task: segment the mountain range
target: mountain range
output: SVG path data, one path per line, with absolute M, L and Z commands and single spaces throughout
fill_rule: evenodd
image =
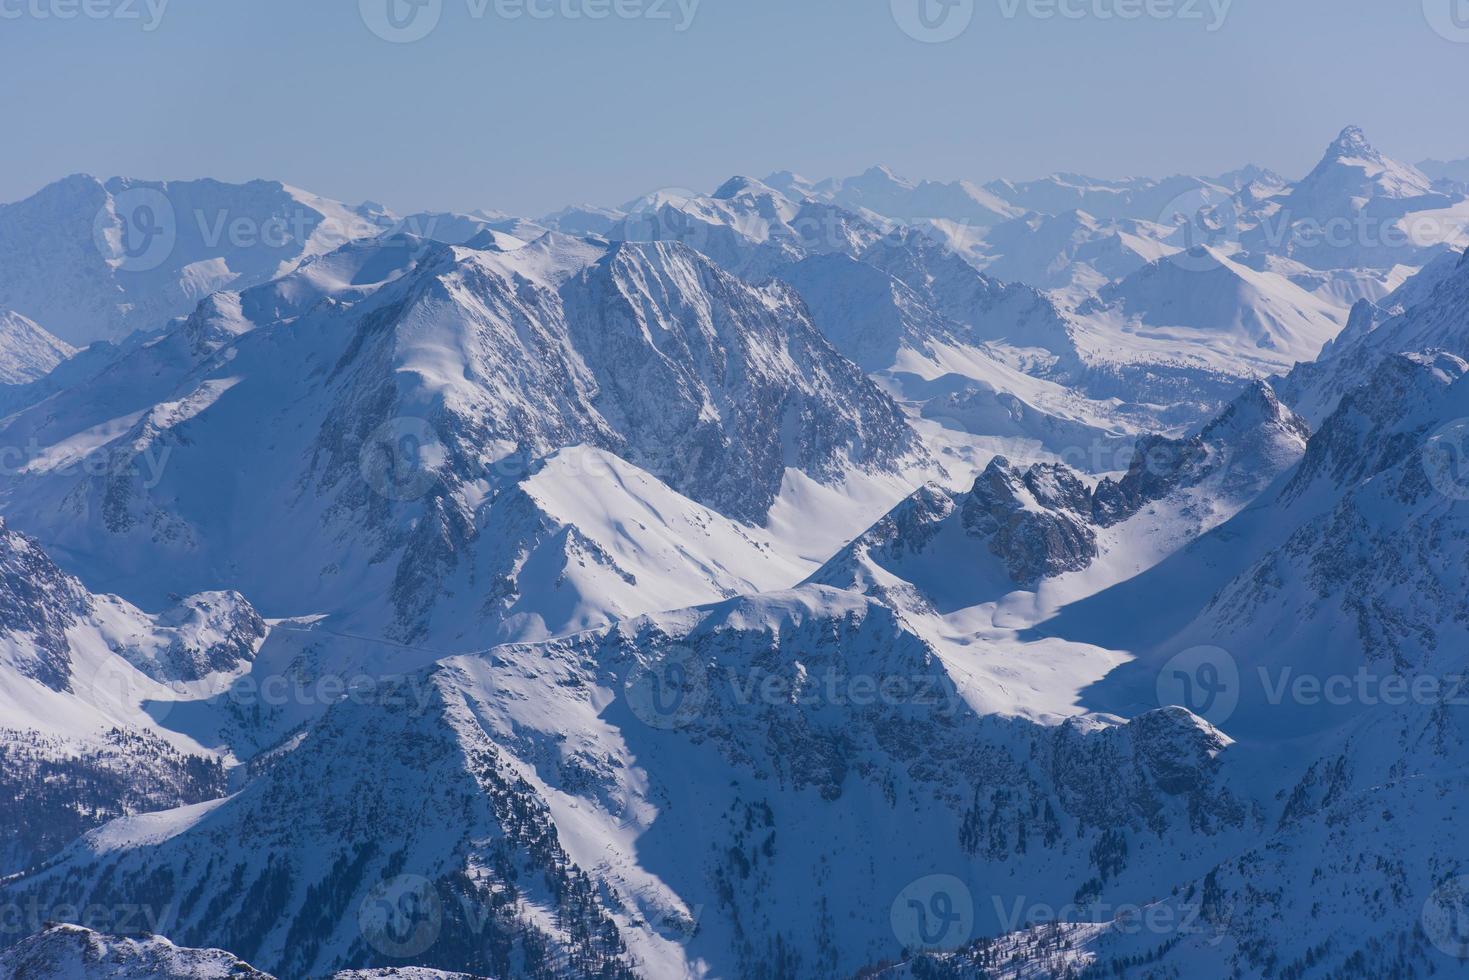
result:
M 489 211 L 397 215 L 372 202 L 348 207 L 280 184 L 67 179 L 1 212 L 0 389 L 0 976 L 305 978 L 1360 977 L 1456 975 L 1466 963 L 1465 715 L 1469 393 L 1469 193 L 1450 166 L 1395 163 L 1349 126 L 1300 181 L 1254 167 L 1211 177 L 914 182 L 885 169 L 815 182 L 787 172 L 528 219 Z

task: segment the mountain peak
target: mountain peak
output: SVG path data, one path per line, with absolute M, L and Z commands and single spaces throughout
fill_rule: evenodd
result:
M 889 167 L 884 165 L 875 165 L 862 173 L 855 179 L 866 182 L 884 182 L 909 187 L 913 186 L 912 181 L 899 175 Z
M 1350 153 L 1372 153 L 1376 152 L 1367 139 L 1363 130 L 1355 125 L 1347 125 L 1340 133 L 1328 151 L 1337 155 L 1344 155 Z
M 719 200 L 730 200 L 747 193 L 762 194 L 768 194 L 775 193 L 774 189 L 758 180 L 747 176 L 738 175 L 729 179 L 711 194 L 713 198 Z

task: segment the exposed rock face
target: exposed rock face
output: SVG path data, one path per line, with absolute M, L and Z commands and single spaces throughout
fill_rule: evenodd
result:
M 67 689 L 72 673 L 65 632 L 92 609 L 91 598 L 76 580 L 62 572 L 34 541 L 9 529 L 0 517 L 0 637 L 9 636 L 29 639 L 34 647 L 34 656 L 19 658 L 16 666 L 22 673 L 58 691 Z
M 998 456 L 978 479 L 963 504 L 963 527 L 973 536 L 987 539 L 989 549 L 1002 559 L 1015 583 L 1032 587 L 1042 579 L 1086 567 L 1098 554 L 1096 535 L 1088 522 L 1090 496 L 1086 487 L 1069 468 L 1059 464 L 1038 464 L 1023 473 Z
M 485 976 L 683 976 L 686 967 L 636 969 L 622 950 L 657 951 L 668 937 L 728 975 L 755 974 L 781 944 L 768 937 L 796 927 L 810 938 L 784 953 L 799 975 L 849 972 L 897 950 L 887 922 L 893 884 L 958 865 L 980 868 L 980 881 L 1055 874 L 1084 896 L 1148 877 L 1157 860 L 1173 865 L 1185 840 L 1198 848 L 1192 867 L 1255 823 L 1222 775 L 1223 736 L 1183 710 L 1155 712 L 1126 725 L 1091 717 L 1060 726 L 978 715 L 965 703 L 943 659 L 889 607 L 839 589 L 808 587 L 629 621 L 611 628 L 449 660 L 389 691 L 379 704 L 334 704 L 306 738 L 263 761 L 245 790 L 206 809 L 168 815 L 167 832 L 149 816 L 117 823 L 0 891 L 15 903 L 122 903 L 145 895 L 179 913 L 163 930 L 185 945 L 226 947 L 283 976 L 313 976 L 390 961 L 356 919 L 382 883 L 410 874 L 444 910 L 436 941 L 414 957 L 427 966 Z M 860 849 L 865 858 L 845 871 L 858 922 L 849 945 L 821 932 L 825 910 L 777 884 L 833 866 Z M 572 794 L 584 826 L 637 826 L 628 837 L 573 835 L 557 802 Z M 642 681 L 651 675 L 687 694 L 661 725 Z M 904 821 L 921 812 L 926 833 L 881 841 L 869 821 Z M 662 878 L 622 875 L 634 849 Z
M 146 657 L 135 658 L 135 666 L 158 681 L 194 681 L 219 672 L 229 671 L 252 659 L 268 631 L 265 621 L 240 593 L 202 593 L 182 600 L 156 617 L 160 635 L 167 637 L 167 645 Z
M 1215 419 L 1194 436 L 1178 440 L 1154 435 L 1139 440 L 1129 471 L 1120 480 L 1104 479 L 1096 487 L 1092 507 L 1093 518 L 1100 526 L 1110 526 L 1131 518 L 1149 503 L 1163 499 L 1178 490 L 1208 484 L 1221 500 L 1247 500 L 1304 455 L 1310 431 L 1305 421 L 1280 402 L 1271 388 L 1263 382 L 1253 382 Z
M 87 576 L 144 602 L 200 588 L 236 588 L 271 608 L 356 608 L 387 599 L 400 636 L 418 636 L 448 578 L 466 569 L 478 535 L 476 511 L 490 490 L 559 448 L 588 445 L 626 459 L 684 495 L 746 525 L 763 522 L 791 469 L 831 485 L 855 470 L 881 477 L 930 460 L 897 404 L 821 336 L 796 292 L 782 283 L 750 286 L 683 244 L 585 241 L 550 235 L 513 252 L 472 250 L 400 239 L 345 247 L 274 283 L 240 294 L 215 294 L 192 318 L 157 343 L 123 352 L 98 382 L 8 418 L 0 442 L 48 447 L 113 418 L 137 416 L 137 422 L 95 453 L 108 464 L 95 476 L 39 471 L 11 476 L 9 517 L 58 549 L 96 559 Z M 217 484 L 222 467 L 250 471 L 256 489 L 233 498 L 229 521 L 220 520 L 220 499 L 199 489 Z M 373 581 L 346 586 L 337 572 L 352 561 Z M 406 461 L 396 457 L 406 439 L 423 452 Z M 101 552 L 84 542 L 99 533 L 112 545 Z
M 0 824 L 16 829 L 0 842 L 0 876 L 24 870 L 50 857 L 80 835 L 114 818 L 203 802 L 223 795 L 228 785 L 221 760 L 196 745 L 170 741 L 140 706 L 154 695 L 167 701 L 192 682 L 234 671 L 251 662 L 267 634 L 267 624 L 243 597 L 233 593 L 211 593 L 181 599 L 159 616 L 150 616 L 115 596 L 91 594 L 78 580 L 60 570 L 36 542 L 10 529 L 0 519 L 0 687 L 7 709 L 0 713 Z
M 216 949 L 184 949 L 158 936 L 123 937 L 103 934 L 77 925 L 56 924 L 0 953 L 0 974 L 15 980 L 46 980 L 50 978 L 73 980 L 275 980 L 271 976 L 253 968 L 232 954 Z
M 1192 507 L 1184 492 L 1200 494 L 1210 506 L 1241 506 L 1302 457 L 1309 434 L 1305 423 L 1277 399 L 1267 384 L 1254 383 L 1196 435 L 1180 439 L 1151 435 L 1140 440 L 1127 473 L 1119 480 L 1105 478 L 1092 490 L 1079 474 L 1062 464 L 1037 464 L 1023 470 L 996 456 L 966 494 L 952 494 L 937 486 L 922 487 L 830 561 L 812 579 L 816 582 L 883 593 L 897 587 L 877 580 L 861 566 L 869 561 L 913 582 L 927 577 L 912 565 L 928 553 L 932 561 L 939 541 L 954 549 L 942 559 L 952 562 L 959 554 L 973 554 L 977 545 L 999 560 L 1011 584 L 1031 589 L 1045 579 L 1086 568 L 1100 555 L 1099 532 L 1129 520 L 1154 502 L 1177 498 L 1180 507 Z M 918 590 L 906 589 L 912 599 L 925 602 Z M 977 562 L 965 572 L 976 575 Z

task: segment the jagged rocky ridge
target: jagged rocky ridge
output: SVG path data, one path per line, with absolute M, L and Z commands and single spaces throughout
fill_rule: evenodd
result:
M 854 471 L 885 475 L 926 462 L 926 453 L 897 406 L 821 336 L 788 286 L 749 287 L 682 245 L 602 244 L 550 236 L 516 251 L 480 251 L 401 239 L 347 247 L 276 283 L 240 294 L 219 293 L 159 342 L 131 350 L 90 379 L 6 420 L 0 440 L 39 447 L 45 461 L 12 476 L 0 493 L 10 519 L 82 562 L 91 580 L 145 598 L 209 587 L 245 587 L 255 600 L 292 613 L 362 604 L 364 585 L 343 576 L 343 569 L 363 569 L 389 597 L 399 633 L 421 632 L 445 581 L 456 575 L 477 589 L 471 563 L 480 531 L 476 512 L 488 494 L 531 471 L 539 458 L 564 447 L 586 445 L 620 455 L 691 499 L 745 524 L 763 521 L 790 469 L 829 484 Z M 79 433 L 131 411 L 142 415 L 134 425 L 89 453 L 90 468 L 64 465 L 58 446 Z M 243 465 L 252 471 L 258 491 L 221 497 L 198 490 Z
M 76 579 L 62 572 L 34 541 L 11 530 L 0 519 L 0 672 L 5 710 L 0 734 L 0 815 L 14 831 L 0 846 L 0 874 L 22 870 L 53 854 L 81 834 L 113 818 L 217 798 L 225 792 L 226 778 L 221 760 L 196 743 L 161 732 L 142 705 L 147 698 L 185 696 L 190 685 L 210 677 L 237 673 L 252 661 L 268 630 L 258 614 L 237 594 L 206 594 L 183 599 L 158 616 L 149 616 L 115 597 L 91 595 Z
M 1065 464 L 1039 463 L 1022 470 L 1003 457 L 994 458 L 967 493 L 954 494 L 935 486 L 923 487 L 826 565 L 814 580 L 847 588 L 872 579 L 861 567 L 868 560 L 897 573 L 904 566 L 958 559 L 972 567 L 977 543 L 1001 562 L 1008 583 L 1030 589 L 1045 579 L 1086 568 L 1100 553 L 1099 532 L 1130 520 L 1150 504 L 1190 490 L 1202 490 L 1219 507 L 1240 506 L 1302 456 L 1309 431 L 1304 422 L 1280 402 L 1267 384 L 1253 382 L 1220 416 L 1186 439 L 1152 435 L 1138 440 L 1128 471 L 1119 479 L 1104 478 L 1093 487 Z M 947 540 L 935 549 L 932 542 L 939 536 Z M 954 539 L 971 541 L 966 548 Z
M 86 838 L 51 865 L 3 886 L 5 900 L 50 907 L 61 901 L 148 904 L 174 916 L 163 931 L 182 944 L 225 947 L 282 976 L 395 963 L 393 952 L 358 916 L 383 886 L 409 875 L 437 899 L 436 939 L 411 961 L 439 969 L 514 976 L 681 975 L 699 958 L 724 975 L 756 975 L 772 958 L 797 975 L 848 972 L 900 949 L 887 927 L 887 908 L 905 884 L 937 867 L 974 866 L 977 883 L 1015 872 L 1061 900 L 1126 888 L 1188 840 L 1221 854 L 1258 823 L 1215 760 L 1229 740 L 1185 711 L 1160 711 L 1125 724 L 1087 718 L 1059 727 L 975 715 L 940 657 L 888 608 L 848 593 L 814 587 L 632 621 L 608 630 L 445 661 L 391 698 L 332 706 L 303 741 L 263 766 L 243 792 L 216 804 L 117 823 Z M 862 899 L 853 905 L 813 905 L 799 883 L 817 880 Z M 684 685 L 690 699 L 667 713 L 650 693 L 653 677 Z M 847 861 L 851 853 L 871 854 L 871 865 Z

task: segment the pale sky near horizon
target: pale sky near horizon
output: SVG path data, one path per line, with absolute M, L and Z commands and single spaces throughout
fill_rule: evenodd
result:
M 1469 0 L 925 0 L 928 28 L 911 0 L 0 0 L 0 125 L 6 135 L 0 201 L 15 200 L 68 173 L 161 177 L 276 178 L 352 204 L 369 197 L 400 210 L 493 208 L 534 217 L 574 201 L 612 205 L 665 186 L 711 189 L 729 176 L 792 169 L 814 178 L 855 173 L 881 162 L 915 178 L 1028 178 L 1063 169 L 1100 175 L 1216 173 L 1251 161 L 1297 177 L 1346 123 L 1358 123 L 1381 150 L 1402 160 L 1469 157 Z M 932 37 L 968 24 L 951 40 L 924 44 L 899 23 Z M 384 40 L 367 25 L 400 37 L 428 33 L 404 44 Z

